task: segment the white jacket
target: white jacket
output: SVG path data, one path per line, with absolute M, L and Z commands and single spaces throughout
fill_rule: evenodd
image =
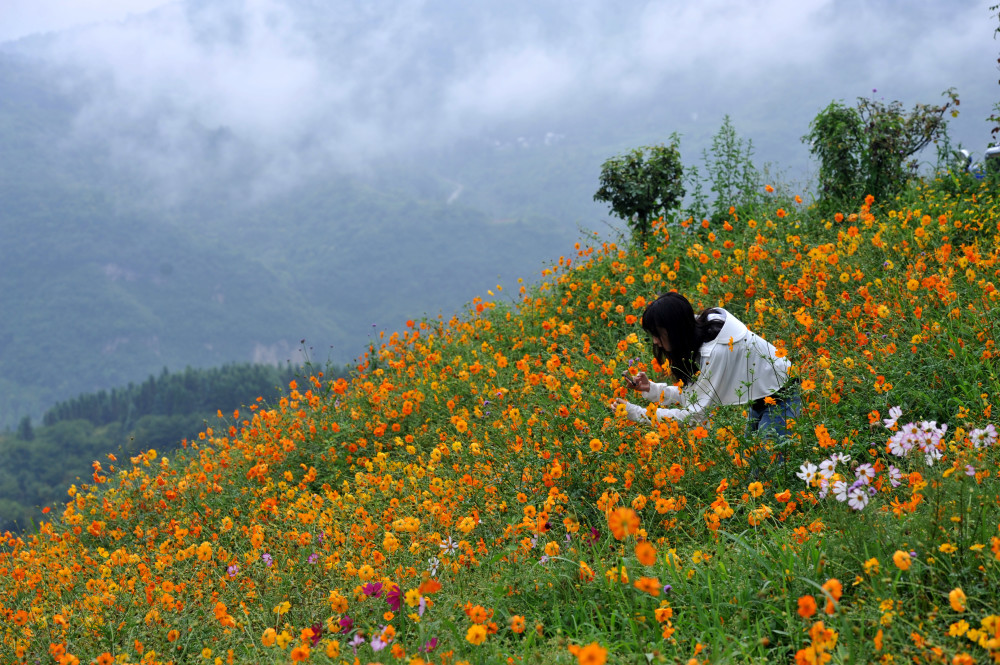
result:
M 700 372 L 692 385 L 682 390 L 670 384 L 651 382 L 650 389 L 642 394 L 648 400 L 664 405 L 678 404 L 676 408 L 657 408 L 656 415 L 659 419 L 669 418 L 682 421 L 690 419 L 704 421 L 712 407 L 719 405 L 746 405 L 757 399 L 774 394 L 786 383 L 791 363 L 785 358 L 777 357 L 775 347 L 751 331 L 733 315 L 725 310 L 720 310 L 721 314 L 711 314 L 709 320 L 725 320 L 717 338 L 700 346 Z M 628 402 L 625 407 L 630 420 L 649 423 L 645 408 Z

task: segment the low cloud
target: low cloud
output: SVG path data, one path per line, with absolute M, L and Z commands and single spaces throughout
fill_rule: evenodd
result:
M 744 107 L 780 109 L 804 104 L 814 112 L 833 99 L 852 99 L 875 88 L 895 100 L 934 102 L 945 88 L 959 84 L 964 110 L 984 119 L 994 94 L 996 47 L 987 7 L 976 3 L 898 2 L 768 0 L 761 3 L 732 2 L 615 4 L 588 0 L 539 4 L 526 1 L 469 3 L 401 0 L 390 11 L 342 1 L 225 0 L 218 2 L 192 1 L 169 3 L 150 13 L 17 46 L 65 68 L 67 85 L 86 97 L 76 123 L 76 139 L 103 146 L 121 164 L 141 168 L 153 182 L 171 183 L 176 193 L 206 178 L 244 174 L 257 188 L 279 188 L 332 166 L 348 167 L 390 155 L 480 136 L 506 123 L 546 119 L 539 132 L 563 130 L 551 123 L 590 121 L 614 128 L 611 110 L 654 108 L 666 119 L 715 121 L 726 111 L 738 118 Z M 676 100 L 698 100 L 698 108 L 677 108 Z M 810 117 L 803 118 L 791 141 L 804 133 Z

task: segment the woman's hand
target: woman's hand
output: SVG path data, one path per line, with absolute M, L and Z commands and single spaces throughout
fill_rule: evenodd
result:
M 629 386 L 632 389 L 642 393 L 648 392 L 650 388 L 650 381 L 644 372 L 640 372 L 634 377 L 626 370 L 623 374 L 624 379 Z
M 612 413 L 616 413 L 618 405 L 624 405 L 628 404 L 627 400 L 620 398 L 614 398 L 608 403 L 608 407 Z

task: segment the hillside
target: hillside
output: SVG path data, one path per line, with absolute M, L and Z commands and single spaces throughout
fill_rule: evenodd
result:
M 768 194 L 760 208 L 713 225 L 661 226 L 646 245 L 607 242 L 556 262 L 539 286 L 490 294 L 450 321 L 418 320 L 383 336 L 349 382 L 317 376 L 291 385 L 285 397 L 225 415 L 228 425 L 207 430 L 170 460 L 153 450 L 128 460 L 102 459 L 89 482 L 69 489 L 69 504 L 35 535 L 7 539 L 0 563 L 0 611 L 6 619 L 0 651 L 6 662 L 200 662 L 639 662 L 982 662 L 1000 657 L 1000 495 L 995 484 L 1000 463 L 993 405 L 999 390 L 995 345 L 1000 223 L 994 184 L 956 175 L 908 190 L 904 197 L 823 218 L 786 195 Z M 748 436 L 740 409 L 721 409 L 707 425 L 635 426 L 607 409 L 627 367 L 656 373 L 635 318 L 656 293 L 674 288 L 691 296 L 696 308 L 721 304 L 789 355 L 800 378 L 804 405 L 791 440 L 775 443 Z M 840 498 L 837 480 L 862 493 Z

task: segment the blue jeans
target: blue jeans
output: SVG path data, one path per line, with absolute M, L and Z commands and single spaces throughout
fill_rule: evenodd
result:
M 761 408 L 752 406 L 749 410 L 748 427 L 748 434 L 777 441 L 790 436 L 787 424 L 787 420 L 793 420 L 798 417 L 801 406 L 801 399 L 799 391 L 795 386 L 784 399 L 773 405 L 765 405 Z

